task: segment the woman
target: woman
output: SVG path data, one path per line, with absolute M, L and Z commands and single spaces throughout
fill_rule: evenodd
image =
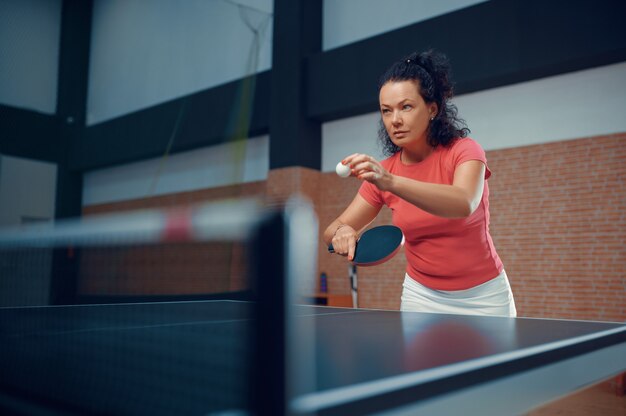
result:
M 432 51 L 414 54 L 392 65 L 383 75 L 379 83 L 379 100 L 381 116 L 379 135 L 387 159 L 380 162 L 367 154 L 352 154 L 341 162 L 351 168 L 351 175 L 363 181 L 355 198 L 342 214 L 328 226 L 323 235 L 326 244 L 332 243 L 335 253 L 352 259 L 359 233 L 371 223 L 385 204 L 391 209 L 394 224 L 401 228 L 406 238 L 405 250 L 407 265 L 401 301 L 401 310 L 445 313 L 516 316 L 515 304 L 506 274 L 489 233 L 489 193 L 486 181 L 491 175 L 483 149 L 466 135 L 469 131 L 457 116 L 456 108 L 450 101 L 452 94 L 448 62 L 445 55 Z

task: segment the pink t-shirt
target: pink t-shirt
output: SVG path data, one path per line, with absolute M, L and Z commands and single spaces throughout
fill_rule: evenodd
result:
M 422 210 L 392 193 L 380 191 L 375 185 L 365 181 L 359 189 L 360 195 L 369 203 L 378 208 L 385 204 L 392 210 L 392 223 L 402 229 L 406 239 L 405 248 L 408 275 L 423 285 L 436 290 L 464 290 L 481 284 L 499 275 L 503 269 L 503 265 L 495 249 L 489 230 L 489 191 L 486 179 L 491 176 L 491 171 L 486 166 L 485 183 L 481 203 L 468 218 L 450 219 L 436 216 Z M 469 138 L 457 139 L 450 147 L 438 146 L 424 161 L 407 165 L 400 161 L 400 151 L 381 162 L 390 173 L 424 182 L 452 185 L 456 167 L 464 162 L 471 160 L 479 160 L 487 165 L 485 153 L 479 144 Z

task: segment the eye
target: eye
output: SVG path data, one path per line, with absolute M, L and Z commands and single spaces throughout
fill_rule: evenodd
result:
M 390 112 L 390 110 L 386 108 L 382 109 L 381 108 L 381 112 L 384 114 L 386 114 Z
M 408 110 L 412 109 L 412 106 L 408 104 L 406 104 L 403 106 L 403 110 Z

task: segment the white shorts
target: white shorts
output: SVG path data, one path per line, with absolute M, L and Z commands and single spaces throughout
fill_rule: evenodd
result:
M 403 286 L 401 301 L 401 311 L 408 311 L 455 314 L 502 316 L 515 317 L 517 314 L 514 299 L 505 270 L 500 275 L 478 286 L 465 290 L 451 291 L 433 290 L 422 285 L 406 274 Z

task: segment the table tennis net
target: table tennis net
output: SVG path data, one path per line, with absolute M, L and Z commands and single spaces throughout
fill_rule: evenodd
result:
M 230 202 L 193 207 L 131 212 L 88 216 L 78 219 L 0 229 L 0 306 L 28 306 L 52 304 L 188 299 L 224 296 L 244 296 L 249 288 L 247 273 L 249 262 L 247 248 L 255 223 L 263 214 L 259 206 L 251 201 Z

